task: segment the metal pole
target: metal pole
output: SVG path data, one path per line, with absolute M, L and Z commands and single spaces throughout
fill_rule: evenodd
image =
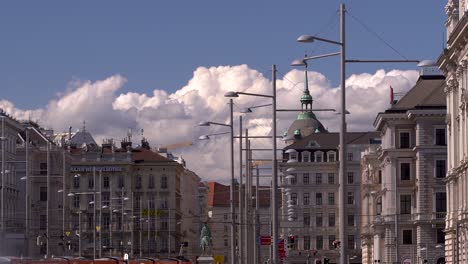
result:
M 245 129 L 245 147 L 246 151 L 245 158 L 245 178 L 246 180 L 244 186 L 244 191 L 243 196 L 238 200 L 243 200 L 242 198 L 244 198 L 243 204 L 243 211 L 242 228 L 243 233 L 244 231 L 244 236 L 247 237 L 248 236 L 248 232 L 246 227 L 247 221 L 247 201 L 245 198 L 247 195 L 247 184 L 249 176 L 250 171 L 249 142 L 249 136 L 248 129 Z M 248 246 L 246 242 L 242 240 L 242 242 L 239 246 L 244 248 L 245 252 L 244 253 L 244 259 L 242 259 L 243 263 L 247 263 L 248 261 Z
M 47 150 L 46 154 L 47 158 L 47 191 L 46 212 L 46 224 L 47 222 L 46 229 L 46 253 L 48 259 L 50 256 L 50 232 L 49 234 L 50 226 L 50 201 L 51 197 L 50 172 L 50 143 L 51 142 L 47 141 Z
M 66 167 L 65 169 L 66 162 L 65 157 L 66 157 L 65 153 L 65 149 L 62 149 L 62 237 L 65 237 L 65 220 L 66 194 Z M 63 242 L 64 254 L 66 250 L 66 248 L 65 241 L 63 239 L 62 244 Z
M 29 130 L 30 129 L 26 128 L 25 133 L 26 140 L 25 145 L 25 174 L 26 178 L 25 195 L 25 207 L 26 205 L 25 212 L 25 247 L 26 257 L 30 256 L 29 251 L 29 228 L 30 230 L 29 224 L 29 220 L 30 198 L 29 193 L 30 193 L 29 189 L 30 185 L 29 178 Z
M 259 190 L 259 173 L 260 175 L 259 169 L 257 164 L 256 169 L 256 176 L 255 203 L 256 201 L 255 208 L 255 230 L 254 234 L 255 250 L 255 255 L 254 264 L 258 264 L 260 260 L 260 244 L 258 240 L 260 238 L 259 233 L 260 235 L 260 231 L 259 210 L 260 203 Z
M 345 264 L 347 259 L 347 243 L 345 243 L 346 235 L 345 223 L 344 219 L 346 219 L 346 205 L 345 201 L 346 185 L 346 162 L 345 158 L 346 152 L 346 99 L 345 76 L 345 14 L 345 5 L 341 3 L 340 8 L 340 16 L 341 24 L 340 28 L 341 42 L 341 80 L 341 116 L 340 139 L 340 144 L 339 159 L 340 163 L 339 178 L 339 220 L 339 230 L 340 252 L 340 263 Z
M 277 147 L 276 134 L 277 136 L 276 125 L 276 65 L 272 65 L 272 85 L 273 95 L 272 100 L 273 98 L 272 108 L 273 116 L 272 129 L 273 135 L 272 139 L 273 143 L 273 149 L 272 147 L 273 156 L 272 160 L 273 164 L 272 191 L 271 201 L 272 211 L 273 216 L 272 217 L 272 233 L 273 257 L 273 264 L 279 264 L 278 255 L 278 223 L 277 200 L 277 190 L 278 186 L 277 181 L 278 174 L 277 173 L 277 153 L 276 151 Z
M 246 161 L 247 159 L 246 166 L 246 176 L 244 196 L 245 201 L 244 202 L 244 206 L 245 210 L 244 214 L 244 221 L 245 240 L 244 242 L 245 246 L 246 262 L 244 263 L 250 263 L 251 251 L 249 231 L 250 227 L 250 203 L 249 199 L 250 193 L 250 181 L 252 172 L 251 171 L 251 159 L 250 144 L 250 140 L 246 138 Z
M 170 256 L 171 250 L 171 211 L 172 210 L 168 209 L 169 214 L 168 221 L 168 257 Z
M 109 230 L 109 245 L 110 249 L 109 250 L 109 255 L 112 255 L 113 248 L 112 237 L 113 218 L 112 215 L 113 217 L 112 200 L 112 189 L 111 191 L 112 185 L 110 185 L 110 189 L 109 204 L 109 223 L 110 221 Z
M 242 115 L 240 115 L 239 118 L 239 152 L 239 158 L 240 164 L 239 169 L 240 173 L 239 178 L 239 188 L 238 192 L 239 202 L 239 226 L 238 230 L 239 238 L 237 246 L 239 251 L 239 258 L 242 262 L 244 259 L 244 252 L 243 248 L 244 243 L 243 234 L 243 222 L 244 224 L 243 217 L 243 199 L 242 201 L 243 193 L 242 189 L 243 183 L 243 178 L 242 171 L 243 173 L 242 167 L 243 163 L 242 158 L 242 133 L 243 124 Z M 247 167 L 247 162 L 246 165 Z
M 78 242 L 79 246 L 78 244 L 79 250 L 79 257 L 81 257 L 81 240 L 82 236 L 81 227 L 81 207 L 78 213 L 79 215 L 79 235 L 78 240 L 79 240 Z
M 234 175 L 234 134 L 233 127 L 234 129 L 233 122 L 233 99 L 231 98 L 229 102 L 230 106 L 230 141 L 230 152 L 231 164 L 230 162 L 231 168 L 231 177 L 230 196 L 230 200 L 231 222 L 231 242 L 230 240 L 231 246 L 231 264 L 235 264 L 235 240 L 236 242 L 235 235 L 235 218 L 234 195 L 234 186 L 235 182 Z M 239 197 L 240 201 L 241 197 Z
M 102 170 L 100 170 L 99 173 L 99 223 L 98 221 L 99 229 L 99 252 L 98 257 L 100 258 L 102 255 L 102 234 L 103 236 L 102 227 Z
M 147 203 L 147 217 L 148 215 L 147 222 L 148 220 L 147 229 L 147 253 L 149 257 L 150 253 L 150 244 L 151 226 L 151 222 L 150 205 L 150 201 L 148 198 Z
M 5 177 L 5 140 L 6 142 L 5 133 L 5 116 L 1 116 L 2 120 L 2 134 L 1 138 L 2 150 L 1 181 L 1 187 L 2 185 L 1 192 L 1 206 L 0 210 L 1 222 L 1 238 L 3 238 L 5 234 L 5 222 L 4 213 L 5 199 L 4 195 Z
M 122 186 L 121 191 L 121 232 L 121 239 L 120 243 L 121 249 L 121 255 L 123 258 L 124 254 L 124 190 Z M 131 252 L 131 256 L 133 256 L 133 227 L 132 229 L 132 237 L 131 246 L 132 248 Z M 131 200 L 132 206 L 131 205 L 132 211 L 133 209 L 133 191 L 132 193 L 132 202 Z M 133 211 L 132 212 L 132 218 L 133 216 Z
M 139 231 L 139 256 L 141 259 L 142 255 L 142 201 L 142 197 L 140 194 L 139 207 L 139 225 L 138 223 Z
M 96 259 L 96 203 L 97 205 L 96 196 L 96 170 L 94 166 L 93 168 L 93 259 Z

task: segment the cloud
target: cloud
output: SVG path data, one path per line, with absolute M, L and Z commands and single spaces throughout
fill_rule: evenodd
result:
M 240 91 L 252 93 L 271 94 L 271 81 L 260 72 L 245 65 L 236 66 L 198 67 L 185 86 L 170 95 L 164 90 L 154 89 L 151 94 L 142 94 L 133 92 L 118 93 L 127 80 L 119 75 L 114 75 L 99 81 L 79 81 L 75 80 L 44 107 L 39 109 L 19 109 L 11 102 L 1 99 L 0 107 L 19 119 L 31 119 L 39 121 L 41 125 L 52 128 L 58 132 L 66 131 L 68 127 L 81 128 L 84 119 L 88 128 L 99 142 L 104 138 L 123 138 L 128 128 L 138 131 L 143 129 L 152 146 L 160 146 L 193 140 L 194 146 L 173 150 L 176 155 L 181 155 L 187 162 L 189 169 L 193 170 L 206 180 L 214 180 L 226 183 L 230 181 L 229 136 L 213 136 L 211 140 L 205 141 L 197 140 L 200 135 L 228 131 L 227 127 L 218 126 L 206 127 L 197 127 L 198 122 L 206 120 L 224 123 L 229 123 L 229 100 L 223 96 L 227 91 Z M 348 127 L 351 131 L 372 130 L 372 123 L 377 113 L 386 109 L 389 105 L 389 88 L 390 84 L 397 92 L 405 92 L 414 84 L 418 77 L 418 72 L 394 70 L 387 72 L 379 70 L 374 73 L 365 73 L 350 76 L 347 80 L 347 109 L 352 113 L 348 116 Z M 277 108 L 300 108 L 299 99 L 303 91 L 304 71 L 292 70 L 277 81 Z M 340 89 L 331 86 L 330 81 L 319 72 L 308 72 L 309 88 L 314 99 L 313 108 L 334 108 L 339 110 Z M 271 135 L 271 107 L 255 108 L 255 112 L 244 117 L 244 127 L 248 127 L 250 135 Z M 241 96 L 234 100 L 235 112 L 240 108 L 271 103 L 271 99 L 249 96 Z M 339 131 L 339 117 L 331 112 L 317 112 L 317 116 L 330 131 Z M 278 122 L 278 134 L 282 134 L 296 117 L 297 113 L 281 112 L 277 114 Z M 252 141 L 253 148 L 271 148 L 271 139 Z M 269 152 L 255 153 L 255 158 L 270 158 Z M 238 114 L 235 113 L 235 134 L 239 134 L 238 121 Z M 238 148 L 236 144 L 236 168 L 238 165 Z M 141 137 L 134 136 L 136 142 Z

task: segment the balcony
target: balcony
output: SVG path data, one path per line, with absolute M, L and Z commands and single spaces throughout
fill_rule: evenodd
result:
M 440 222 L 438 221 L 442 222 L 445 221 L 447 213 L 445 212 L 434 212 L 436 213 L 432 213 L 431 222 L 436 222 L 434 221 Z

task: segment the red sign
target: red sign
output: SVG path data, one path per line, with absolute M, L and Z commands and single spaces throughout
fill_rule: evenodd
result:
M 271 245 L 271 237 L 269 236 L 261 236 L 260 239 L 260 245 Z
M 286 257 L 286 253 L 284 247 L 284 239 L 280 239 L 278 242 L 278 257 L 279 255 L 280 259 L 284 259 Z

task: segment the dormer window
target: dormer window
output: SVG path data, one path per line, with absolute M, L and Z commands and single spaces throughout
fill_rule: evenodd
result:
M 293 152 L 289 153 L 289 159 L 292 160 L 297 160 L 297 152 Z
M 323 153 L 322 151 L 319 151 L 315 152 L 315 162 L 323 162 Z
M 328 162 L 335 162 L 336 160 L 336 153 L 333 151 L 331 151 L 327 153 L 327 156 Z
M 306 151 L 302 153 L 302 162 L 310 162 L 310 152 Z

